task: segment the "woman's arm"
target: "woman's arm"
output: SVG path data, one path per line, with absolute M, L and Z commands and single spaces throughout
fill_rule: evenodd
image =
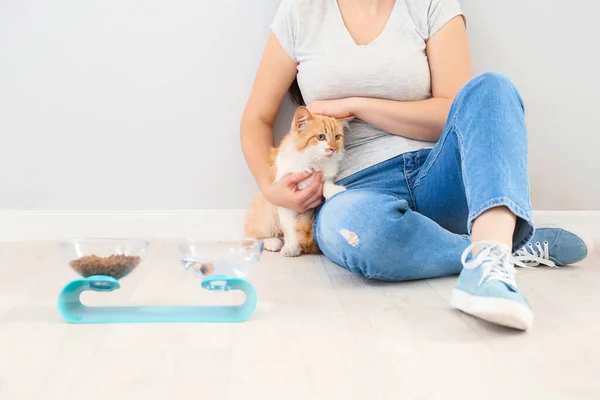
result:
M 431 76 L 432 98 L 423 101 L 405 102 L 372 98 L 351 98 L 321 101 L 308 105 L 311 111 L 336 117 L 346 117 L 352 115 L 375 127 L 390 133 L 414 139 L 429 141 L 438 141 L 447 119 L 450 108 L 454 98 L 460 89 L 472 76 L 465 24 L 462 16 L 457 16 L 451 20 L 428 40 L 426 46 L 426 52 L 428 57 Z
M 271 203 L 301 212 L 314 207 L 321 202 L 322 189 L 320 173 L 313 181 L 310 186 L 301 191 L 296 189 L 297 183 L 309 177 L 310 173 L 285 176 L 276 186 L 269 178 L 269 153 L 273 143 L 273 124 L 281 104 L 287 92 L 297 73 L 297 65 L 287 54 L 279 43 L 275 35 L 271 32 L 255 78 L 251 94 L 243 114 L 241 124 L 241 143 L 245 159 L 261 191 Z
M 272 183 L 269 179 L 268 158 L 270 149 L 273 145 L 273 124 L 284 97 L 295 77 L 297 72 L 297 65 L 286 53 L 281 47 L 274 34 L 271 31 L 254 81 L 251 93 L 243 114 L 241 122 L 241 142 L 244 155 L 250 169 L 261 190 Z

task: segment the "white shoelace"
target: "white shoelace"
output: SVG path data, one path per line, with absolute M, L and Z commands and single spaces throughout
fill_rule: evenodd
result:
M 493 242 L 484 241 L 471 244 L 463 253 L 461 258 L 463 266 L 468 269 L 472 269 L 482 265 L 482 276 L 477 286 L 480 286 L 485 280 L 503 282 L 510 286 L 516 288 L 515 276 L 516 270 L 514 267 L 510 250 L 507 246 Z M 474 247 L 481 247 L 483 248 L 474 257 L 467 261 Z
M 513 256 L 513 260 L 514 264 L 520 267 L 533 268 L 542 265 L 550 267 L 556 267 L 555 263 L 549 259 L 548 241 L 544 241 L 542 247 L 542 243 L 538 242 L 535 243 L 536 248 L 534 248 L 533 244 L 529 243 L 524 247 L 516 252 Z

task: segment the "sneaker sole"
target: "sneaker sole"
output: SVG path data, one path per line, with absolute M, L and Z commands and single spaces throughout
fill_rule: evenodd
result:
M 526 331 L 532 327 L 534 319 L 533 312 L 527 307 L 517 302 L 505 299 L 499 298 L 480 296 L 474 296 L 458 289 L 454 289 L 451 305 L 461 311 L 492 323 L 520 330 Z

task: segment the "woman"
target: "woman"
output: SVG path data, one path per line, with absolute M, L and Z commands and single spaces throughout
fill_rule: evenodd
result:
M 516 285 L 514 263 L 560 265 L 581 261 L 589 252 L 584 241 L 574 233 L 559 229 L 538 229 L 534 234 L 527 167 L 527 139 L 522 99 L 510 80 L 503 75 L 488 73 L 472 78 L 464 15 L 457 0 L 283 0 L 271 27 L 271 32 L 241 124 L 242 147 L 249 167 L 266 199 L 279 206 L 302 211 L 318 207 L 314 236 L 323 253 L 335 263 L 367 278 L 395 281 L 430 278 L 460 273 L 452 301 L 453 306 L 476 317 L 525 331 L 533 324 L 533 312 Z M 322 187 L 319 180 L 300 192 L 294 186 L 307 175 L 290 176 L 275 185 L 268 180 L 267 161 L 269 147 L 273 144 L 272 124 L 289 86 L 296 98 L 306 102 L 311 112 L 339 118 L 354 116 L 346 136 L 346 154 L 338 179 L 347 189 L 322 205 Z

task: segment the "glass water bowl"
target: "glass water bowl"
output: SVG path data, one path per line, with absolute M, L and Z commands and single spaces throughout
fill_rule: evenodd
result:
M 202 278 L 210 276 L 218 276 L 244 278 L 250 270 L 260 259 L 263 249 L 263 245 L 262 241 L 251 239 L 244 239 L 237 241 L 217 241 L 217 242 L 193 240 L 184 240 L 179 244 L 180 258 L 184 268 L 196 276 Z

